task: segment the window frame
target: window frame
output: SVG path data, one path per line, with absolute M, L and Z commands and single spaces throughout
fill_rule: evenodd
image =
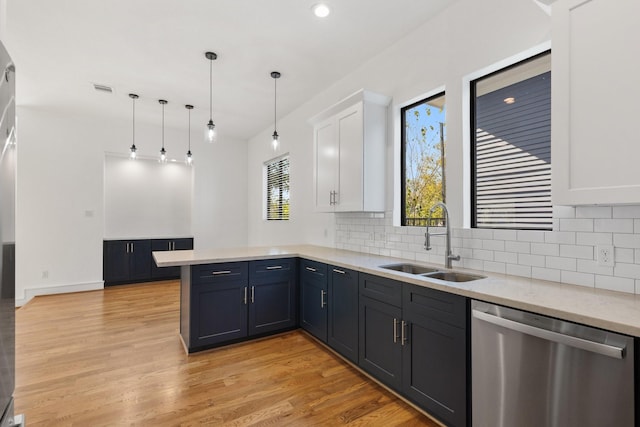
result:
M 268 221 L 288 221 L 291 217 L 290 206 L 291 208 L 290 187 L 291 180 L 290 177 L 290 157 L 289 153 L 285 153 L 274 158 L 268 160 L 263 163 L 263 197 L 262 201 L 263 211 L 263 220 Z M 289 195 L 288 201 L 289 209 L 288 214 L 284 218 L 282 206 L 280 209 L 279 217 L 269 217 L 270 212 L 269 205 L 270 198 L 269 175 L 268 171 L 270 166 L 283 161 L 283 160 L 287 159 L 287 167 L 289 171 L 288 175 Z M 279 184 L 281 186 L 283 181 L 281 180 Z
M 410 227 L 415 226 L 419 227 L 422 225 L 407 225 L 406 208 L 406 151 L 405 147 L 406 143 L 406 127 L 405 112 L 421 104 L 425 104 L 434 99 L 441 97 L 445 97 L 445 120 L 446 118 L 446 91 L 444 87 L 441 87 L 436 90 L 428 93 L 427 95 L 419 97 L 418 101 L 414 101 L 400 107 L 400 175 L 400 227 Z M 445 162 L 442 158 L 442 166 L 443 186 L 445 181 Z M 442 203 L 446 203 L 446 194 L 444 194 Z M 436 225 L 443 225 L 444 219 Z
M 477 227 L 477 179 L 476 181 L 477 170 L 476 129 L 476 118 L 475 103 L 477 92 L 477 82 L 491 77 L 547 55 L 551 55 L 551 49 L 548 48 L 544 50 L 511 63 L 503 67 L 469 80 L 469 132 L 470 174 L 470 198 L 471 202 L 470 209 L 470 226 L 472 229 L 507 230 L 523 230 L 546 231 L 552 231 L 553 226 L 551 223 L 548 229 L 534 228 L 510 227 Z

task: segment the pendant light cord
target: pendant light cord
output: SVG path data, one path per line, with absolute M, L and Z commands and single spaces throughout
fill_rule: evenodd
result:
M 212 67 L 213 59 L 210 59 L 210 119 L 212 122 Z
M 133 115 L 132 134 L 132 143 L 134 147 L 135 145 L 135 99 L 136 99 L 135 97 L 131 97 L 133 102 Z
M 191 110 L 192 109 L 188 108 L 188 150 L 190 153 L 190 116 Z
M 277 78 L 274 78 L 274 132 L 278 131 L 277 130 Z
M 162 149 L 164 149 L 164 111 L 165 105 L 166 104 L 162 103 Z

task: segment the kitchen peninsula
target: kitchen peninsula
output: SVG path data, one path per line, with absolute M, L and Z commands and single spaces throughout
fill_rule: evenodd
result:
M 181 266 L 182 285 L 181 290 L 181 310 L 187 309 L 192 290 L 191 275 L 196 268 L 203 265 L 252 261 L 302 258 L 332 265 L 462 296 L 520 309 L 634 336 L 640 336 L 640 296 L 623 293 L 493 273 L 482 272 L 487 278 L 471 282 L 453 283 L 385 269 L 379 266 L 407 261 L 401 259 L 311 245 L 295 245 L 293 246 L 261 247 L 154 252 L 153 256 L 159 267 Z M 188 313 L 181 313 L 181 322 L 189 322 Z

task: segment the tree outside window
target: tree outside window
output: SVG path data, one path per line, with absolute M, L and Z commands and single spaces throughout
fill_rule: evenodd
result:
M 403 198 L 402 225 L 409 226 L 426 226 L 430 208 L 438 202 L 444 202 L 446 189 L 444 170 L 446 135 L 446 124 L 445 96 L 444 92 L 403 108 L 401 112 L 402 128 L 402 194 Z M 433 211 L 431 226 L 444 225 L 443 213 L 440 208 Z

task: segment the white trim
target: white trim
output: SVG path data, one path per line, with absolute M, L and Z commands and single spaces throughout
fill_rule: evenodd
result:
M 36 288 L 28 288 L 24 289 L 25 298 L 15 300 L 15 306 L 20 307 L 30 301 L 33 297 L 43 295 L 48 295 L 79 292 L 87 291 L 100 290 L 104 289 L 104 281 L 100 281 L 98 282 L 92 282 L 48 287 Z
M 392 224 L 397 227 L 401 227 L 401 190 L 401 179 L 403 178 L 401 175 L 402 168 L 401 161 L 401 152 L 402 148 L 401 143 L 402 139 L 401 118 L 401 112 L 402 108 L 439 94 L 444 93 L 446 98 L 446 87 L 443 85 L 399 104 L 395 104 L 393 108 L 393 126 L 392 130 L 393 134 L 394 148 L 393 156 L 394 156 L 393 172 L 394 182 L 394 198 L 392 216 L 393 220 Z

